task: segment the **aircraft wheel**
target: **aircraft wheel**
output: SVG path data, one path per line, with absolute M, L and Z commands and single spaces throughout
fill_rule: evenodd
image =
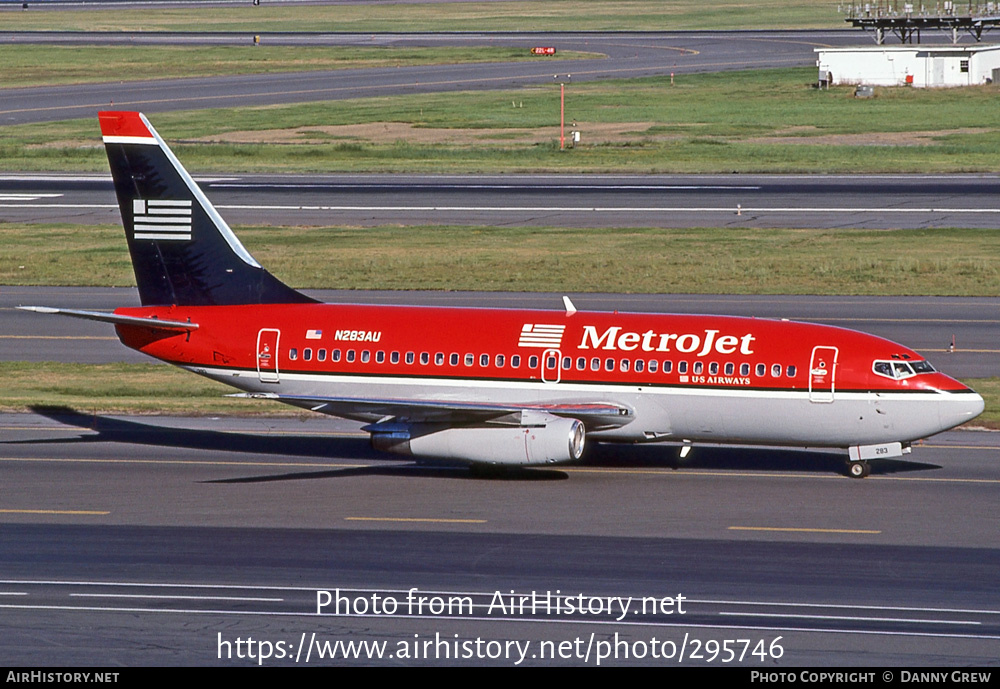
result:
M 864 461 L 855 461 L 848 464 L 849 475 L 853 478 L 857 478 L 859 479 L 867 477 L 870 473 L 870 466 L 868 462 Z

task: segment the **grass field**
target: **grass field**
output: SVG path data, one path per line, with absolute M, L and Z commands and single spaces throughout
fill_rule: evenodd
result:
M 237 233 L 258 260 L 285 281 L 298 288 L 393 289 L 674 293 L 941 295 L 1000 295 L 1000 230 L 962 229 L 904 230 L 824 230 L 719 228 L 665 229 L 492 228 L 436 226 L 392 227 L 367 228 L 239 227 Z M 135 284 L 120 226 L 91 227 L 0 223 L 0 284 L 125 286 Z
M 295 415 L 301 413 L 290 407 L 269 405 L 257 400 L 233 399 L 224 396 L 238 391 L 173 367 L 152 363 L 91 365 L 56 363 L 0 362 L 0 371 L 8 377 L 8 383 L 0 392 L 0 411 L 27 411 L 33 406 L 69 407 L 83 413 L 154 413 L 186 415 L 233 414 L 251 414 L 258 413 Z
M 0 22 L 6 30 L 115 31 L 139 33 L 153 31 L 244 31 L 249 34 L 278 31 L 367 32 L 418 31 L 552 31 L 640 30 L 653 31 L 690 29 L 815 28 L 843 26 L 843 18 L 833 0 L 718 0 L 708 3 L 698 0 L 527 0 L 516 2 L 419 3 L 310 6 L 268 5 L 267 0 L 253 8 L 248 1 L 245 6 L 231 7 L 161 9 L 154 7 L 106 10 L 38 8 L 34 3 L 28 11 L 21 11 L 20 4 L 0 5 Z
M 300 172 L 362 171 L 494 172 L 549 171 L 618 172 L 991 172 L 1000 169 L 1000 121 L 996 85 L 958 89 L 877 88 L 874 100 L 856 100 L 848 87 L 819 91 L 811 87 L 812 68 L 681 75 L 671 87 L 669 77 L 572 84 L 566 98 L 567 117 L 583 133 L 580 147 L 559 151 L 559 85 L 494 92 L 445 93 L 265 107 L 156 114 L 153 123 L 190 169 L 200 172 L 274 171 Z M 95 121 L 86 120 L 4 127 L 0 145 L 0 170 L 106 170 L 106 163 Z

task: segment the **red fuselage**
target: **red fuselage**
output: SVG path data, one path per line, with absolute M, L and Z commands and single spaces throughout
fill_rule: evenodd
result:
M 148 329 L 117 326 L 122 341 L 130 347 L 250 391 L 290 390 L 297 394 L 328 395 L 333 394 L 413 400 L 616 402 L 636 410 L 635 422 L 603 434 L 609 439 L 635 440 L 672 438 L 841 447 L 890 440 L 905 442 L 935 433 L 968 420 L 981 411 L 982 399 L 963 384 L 930 368 L 917 352 L 879 337 L 845 329 L 813 324 L 738 317 L 346 305 L 300 304 L 119 309 L 116 313 L 198 323 L 192 333 L 164 333 L 154 340 Z

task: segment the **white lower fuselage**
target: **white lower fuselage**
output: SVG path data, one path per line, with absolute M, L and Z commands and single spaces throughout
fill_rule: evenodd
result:
M 279 372 L 277 382 L 262 382 L 257 372 L 195 367 L 186 368 L 245 391 L 300 396 L 421 401 L 478 401 L 508 404 L 610 402 L 632 408 L 635 419 L 619 428 L 587 432 L 593 440 L 632 442 L 683 440 L 707 442 L 829 447 L 912 441 L 946 430 L 977 416 L 982 410 L 982 399 L 976 395 L 962 395 L 943 392 L 833 392 L 831 401 L 814 401 L 808 391 L 787 391 L 627 385 L 496 381 L 290 373 Z M 358 414 L 362 420 L 377 421 Z

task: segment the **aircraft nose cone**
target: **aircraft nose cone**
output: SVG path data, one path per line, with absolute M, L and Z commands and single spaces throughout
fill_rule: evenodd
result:
M 963 424 L 977 417 L 984 411 L 985 403 L 982 396 L 970 390 L 969 392 L 956 396 L 960 398 L 940 410 L 942 426 L 950 428 Z

